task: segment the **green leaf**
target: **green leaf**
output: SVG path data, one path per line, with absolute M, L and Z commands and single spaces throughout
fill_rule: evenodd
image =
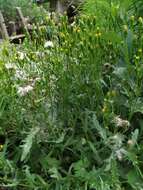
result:
M 33 141 L 36 135 L 39 131 L 39 130 L 38 126 L 37 128 L 32 128 L 32 129 L 28 134 L 25 140 L 23 141 L 24 143 L 22 146 L 22 150 L 23 148 L 22 152 L 21 161 L 24 161 L 25 160 L 27 156 L 30 152 L 31 146 L 32 148 Z
M 134 113 L 139 112 L 143 114 L 143 104 L 142 100 L 143 102 L 142 98 L 138 98 L 132 101 L 131 110 L 131 117 Z
M 56 141 L 57 144 L 62 143 L 64 140 L 65 134 L 63 132 L 61 135 Z
M 135 130 L 132 134 L 132 140 L 134 144 L 137 143 L 138 138 L 139 134 L 139 129 L 135 129 Z
M 137 183 L 138 184 L 142 184 L 142 180 L 139 175 L 136 169 L 132 169 L 128 172 L 127 177 L 128 183 L 134 188 L 136 188 Z
M 126 67 L 119 67 L 115 68 L 115 69 L 113 73 L 115 75 L 119 78 L 122 79 L 124 78 L 126 74 L 126 69 L 127 71 Z
M 53 167 L 49 169 L 49 171 L 51 178 L 55 178 L 55 179 L 59 180 L 61 177 L 60 173 L 59 173 L 57 168 L 55 167 Z
M 93 120 L 92 120 L 94 128 L 96 128 L 96 129 L 100 135 L 103 140 L 105 141 L 107 138 L 106 130 L 100 126 L 100 125 L 95 114 L 93 116 Z
M 102 160 L 99 155 L 98 151 L 95 146 L 92 142 L 88 141 L 88 143 L 91 149 L 95 155 L 95 158 L 98 164 L 102 164 Z
M 122 39 L 118 34 L 117 36 L 117 33 L 110 31 L 109 32 L 104 34 L 104 38 L 105 40 L 110 41 L 113 43 L 120 43 Z
M 82 179 L 82 180 L 86 180 L 85 179 L 88 175 L 88 173 L 86 169 L 88 167 L 89 163 L 87 159 L 87 158 L 82 159 L 84 160 L 80 160 L 75 163 L 74 162 L 74 166 L 75 176 Z

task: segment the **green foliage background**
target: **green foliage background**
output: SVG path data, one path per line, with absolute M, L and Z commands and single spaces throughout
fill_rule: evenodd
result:
M 16 13 L 16 9 L 14 8 L 19 7 L 21 7 L 23 13 L 25 17 L 27 16 L 31 18 L 32 19 L 34 17 L 40 17 L 42 15 L 42 11 L 44 11 L 44 9 L 40 8 L 34 4 L 32 0 L 11 0 L 13 1 L 9 0 L 0 0 L 0 9 L 2 12 L 5 18 L 6 22 L 11 21 L 16 21 L 18 19 Z
M 5 189 L 16 190 L 134 190 L 141 190 L 143 187 L 143 160 L 142 156 L 143 148 L 143 132 L 142 128 L 143 120 L 143 28 L 143 19 L 134 5 L 129 3 L 123 6 L 124 2 L 110 1 L 103 5 L 104 0 L 94 2 L 90 0 L 84 5 L 83 11 L 79 17 L 75 19 L 75 23 L 69 25 L 67 17 L 64 15 L 57 20 L 52 20 L 47 16 L 43 18 L 42 26 L 38 21 L 34 27 L 31 41 L 28 36 L 22 44 L 16 45 L 6 42 L 0 45 L 0 164 L 0 187 Z M 26 87 L 30 89 L 21 94 Z M 97 9 L 95 13 L 93 6 Z

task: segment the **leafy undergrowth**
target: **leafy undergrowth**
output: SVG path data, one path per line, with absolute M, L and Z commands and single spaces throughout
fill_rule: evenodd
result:
M 142 44 L 143 36 L 142 32 L 143 26 L 143 18 L 134 16 L 128 17 L 124 20 L 120 20 L 119 24 L 112 27 L 107 23 L 102 25 L 98 17 L 82 16 L 74 24 L 68 25 L 66 17 L 61 17 L 58 24 L 51 20 L 45 19 L 46 25 L 41 27 L 37 23 L 32 42 L 28 37 L 22 45 L 17 46 L 7 43 L 1 45 L 0 54 L 0 185 L 2 189 L 15 190 L 139 190 L 143 189 L 143 159 L 142 155 L 143 149 L 143 133 L 142 129 L 143 119 L 143 63 Z M 44 39 L 50 39 L 48 42 Z

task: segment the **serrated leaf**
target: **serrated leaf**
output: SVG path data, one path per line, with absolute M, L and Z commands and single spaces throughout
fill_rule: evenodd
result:
M 32 128 L 32 129 L 28 134 L 25 140 L 23 141 L 24 143 L 22 146 L 22 152 L 21 161 L 24 161 L 25 160 L 27 156 L 30 152 L 31 146 L 32 148 L 33 141 L 36 135 L 39 131 L 39 130 L 38 126 L 37 128 Z
M 56 140 L 56 144 L 62 143 L 64 140 L 65 134 L 63 132 L 60 137 Z
M 132 140 L 135 144 L 137 141 L 139 133 L 139 129 L 135 129 L 135 130 L 132 134 Z
M 53 167 L 49 169 L 49 171 L 51 178 L 53 178 L 57 179 L 57 180 L 61 178 L 60 173 L 59 173 L 57 168 Z
M 139 112 L 143 114 L 143 101 L 142 103 L 143 100 L 140 98 L 137 99 L 132 102 L 131 109 L 131 115 L 132 115 L 137 112 Z
M 113 74 L 120 78 L 124 78 L 126 73 L 126 68 L 124 67 L 119 67 L 115 68 L 115 69 L 113 73 Z
M 93 121 L 92 119 L 93 125 L 96 129 L 100 135 L 103 140 L 105 141 L 107 139 L 106 130 L 100 126 L 100 125 L 95 114 L 93 116 Z

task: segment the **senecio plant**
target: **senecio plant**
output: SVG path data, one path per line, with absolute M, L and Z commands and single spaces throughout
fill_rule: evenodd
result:
M 1 44 L 0 51 L 0 188 L 6 190 L 118 190 L 139 190 L 143 189 L 143 159 L 142 155 L 143 149 L 143 130 L 142 130 L 143 118 L 143 18 L 136 15 L 131 15 L 126 12 L 122 17 L 118 17 L 114 21 L 109 18 L 106 24 L 95 15 L 91 15 L 83 14 L 70 25 L 66 16 L 61 16 L 55 21 L 47 17 L 43 18 L 42 24 L 36 23 L 32 36 L 32 40 L 27 37 L 23 43 L 18 46 L 7 42 Z

